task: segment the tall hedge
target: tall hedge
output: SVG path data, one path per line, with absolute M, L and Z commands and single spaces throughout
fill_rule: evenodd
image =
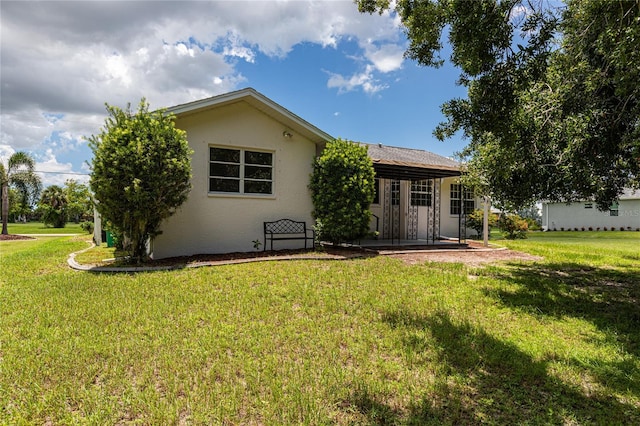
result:
M 161 110 L 150 112 L 147 103 L 143 98 L 136 113 L 132 112 L 129 107 L 125 110 L 107 105 L 109 116 L 99 134 L 88 139 L 94 155 L 90 185 L 98 202 L 96 207 L 106 221 L 116 228 L 111 230 L 129 240 L 128 248 L 132 262 L 139 263 L 148 259 L 147 242 L 160 234 L 160 223 L 173 214 L 186 199 L 191 188 L 191 171 L 190 156 L 192 152 L 188 145 L 185 132 L 174 127 L 174 117 Z
M 347 140 L 337 139 L 328 143 L 322 154 L 314 160 L 310 186 L 314 207 L 313 215 L 316 220 L 316 229 L 320 239 L 336 244 L 355 240 L 366 236 L 369 232 L 371 213 L 369 209 L 373 200 L 375 187 L 374 183 L 375 175 L 372 162 L 367 153 L 367 147 Z

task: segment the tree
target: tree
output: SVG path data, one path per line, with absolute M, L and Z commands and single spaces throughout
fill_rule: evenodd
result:
M 161 110 L 150 112 L 148 103 L 142 98 L 136 113 L 132 113 L 129 105 L 126 110 L 106 105 L 109 115 L 100 134 L 91 136 L 89 140 L 94 155 L 90 180 L 90 187 L 97 201 L 96 207 L 100 214 L 114 227 L 113 231 L 123 236 L 129 243 L 127 247 L 132 262 L 140 263 L 148 259 L 147 243 L 159 234 L 161 222 L 174 213 L 187 198 L 191 187 L 191 175 L 190 156 L 192 152 L 189 148 L 185 132 L 174 127 L 174 117 Z
M 92 219 L 93 215 L 93 204 L 89 188 L 86 184 L 82 184 L 75 180 L 70 179 L 65 182 L 64 192 L 68 201 L 67 209 L 68 219 L 78 223 L 82 220 Z
M 460 83 L 467 88 L 467 99 L 453 99 L 441 107 L 447 119 L 435 129 L 437 138 L 444 139 L 459 131 L 471 141 L 460 156 L 467 165 L 467 175 L 477 182 L 483 182 L 484 195 L 488 195 L 502 207 L 517 209 L 541 199 L 560 201 L 594 199 L 600 209 L 606 209 L 628 187 L 640 187 L 640 71 L 637 66 L 640 58 L 637 42 L 640 37 L 640 2 L 625 0 L 567 0 L 565 7 L 555 7 L 551 3 L 527 0 L 450 0 L 399 0 L 395 7 L 407 31 L 411 43 L 406 55 L 424 65 L 439 66 L 445 30 L 453 51 L 450 61 L 461 69 Z M 359 0 L 358 5 L 362 12 L 384 11 L 391 6 L 386 0 Z
M 51 225 L 55 228 L 64 228 L 68 220 L 68 200 L 64 190 L 60 186 L 52 185 L 45 189 L 42 193 L 39 205 L 39 208 L 42 213 L 42 219 L 45 225 Z
M 337 139 L 328 143 L 321 156 L 317 157 L 314 162 L 310 185 L 311 190 L 317 229 L 319 237 L 336 244 L 361 238 L 368 234 L 371 214 L 369 208 L 373 200 L 375 184 L 375 174 L 371 160 L 367 153 L 367 147 L 345 140 Z
M 35 161 L 32 156 L 24 152 L 17 152 L 9 157 L 6 167 L 3 163 L 0 163 L 0 182 L 2 194 L 2 201 L 1 205 L 2 211 L 2 234 L 7 236 L 8 232 L 7 226 L 9 211 L 9 186 L 17 190 L 21 201 L 24 204 L 30 205 L 36 200 L 41 189 L 41 179 L 35 173 Z
M 33 211 L 32 205 L 29 200 L 25 200 L 23 196 L 15 188 L 9 187 L 9 213 L 8 218 L 9 222 L 17 222 L 22 220 L 26 221 L 28 217 Z

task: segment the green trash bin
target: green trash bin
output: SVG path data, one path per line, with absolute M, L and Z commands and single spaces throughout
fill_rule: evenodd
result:
M 114 247 L 114 241 L 113 236 L 110 231 L 106 231 L 106 238 L 107 246 L 108 248 L 113 247 Z

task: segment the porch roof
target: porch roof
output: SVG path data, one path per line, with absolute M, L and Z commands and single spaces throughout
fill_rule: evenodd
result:
M 453 160 L 437 154 L 422 150 L 396 147 L 379 144 L 365 144 L 368 148 L 368 153 L 373 163 L 374 169 L 378 177 L 390 179 L 411 180 L 441 178 L 461 175 L 460 164 Z

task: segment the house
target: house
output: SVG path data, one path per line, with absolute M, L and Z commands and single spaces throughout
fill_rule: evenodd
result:
M 542 202 L 542 224 L 544 230 L 606 230 L 616 229 L 635 230 L 640 230 L 640 190 L 627 189 L 620 197 L 619 201 L 613 204 L 607 212 L 598 210 L 595 203 L 591 201 L 575 202 L 570 204 L 553 202 Z
M 287 218 L 313 225 L 313 207 L 308 185 L 314 157 L 320 154 L 326 144 L 334 138 L 253 89 L 248 88 L 237 91 L 169 108 L 176 117 L 176 127 L 185 130 L 192 151 L 192 189 L 187 200 L 176 213 L 161 225 L 162 234 L 153 241 L 152 255 L 155 259 L 203 253 L 250 252 L 263 244 L 263 222 Z M 376 182 L 377 194 L 371 210 L 375 216 L 370 227 L 386 239 L 421 239 L 435 241 L 443 234 L 458 239 L 464 232 L 459 232 L 463 210 L 473 208 L 473 198 L 457 184 L 456 177 L 460 175 L 458 164 L 452 160 L 424 151 L 369 144 L 369 151 L 378 178 Z M 300 247 L 300 241 L 281 241 L 276 248 Z

